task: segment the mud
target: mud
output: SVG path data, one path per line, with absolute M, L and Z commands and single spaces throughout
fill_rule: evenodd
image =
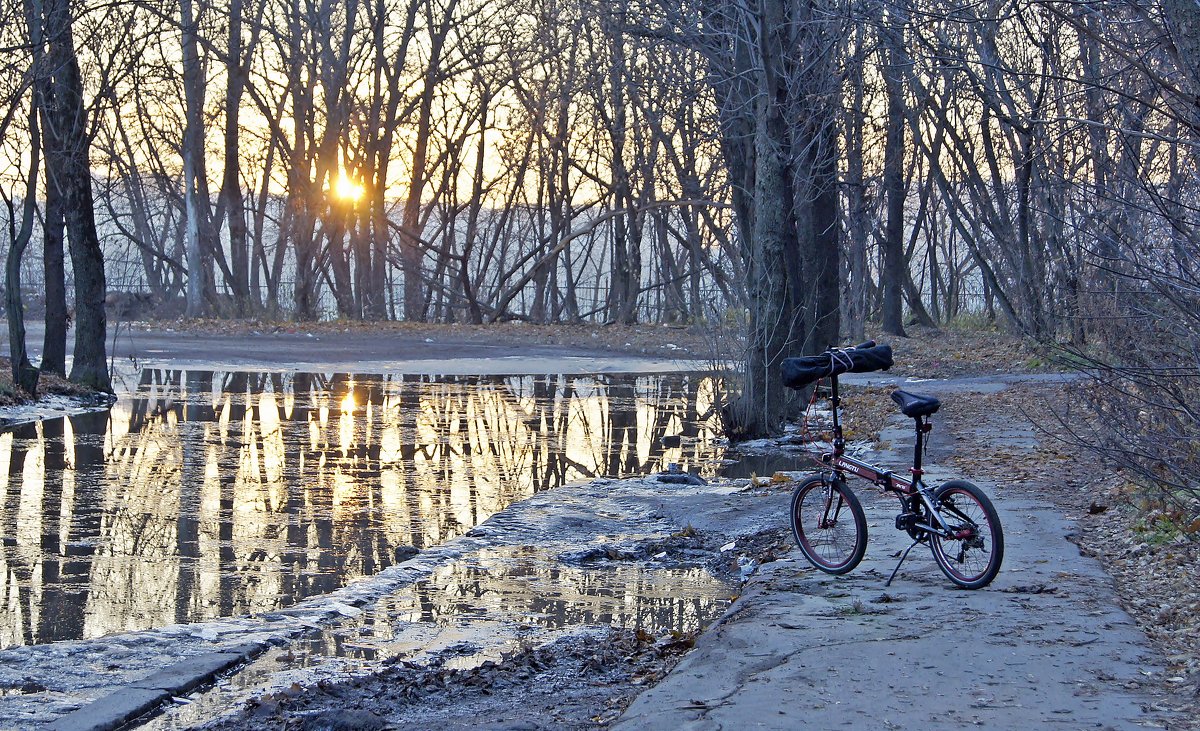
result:
M 526 649 L 467 669 L 450 669 L 441 660 L 422 665 L 399 661 L 379 672 L 335 682 L 322 682 L 311 688 L 290 687 L 256 697 L 234 716 L 201 727 L 210 731 L 305 729 L 309 731 L 351 729 L 421 730 L 435 728 L 451 731 L 481 729 L 597 729 L 614 720 L 638 691 L 662 678 L 694 643 L 692 635 L 655 637 L 640 631 L 607 629 L 569 636 L 542 647 Z

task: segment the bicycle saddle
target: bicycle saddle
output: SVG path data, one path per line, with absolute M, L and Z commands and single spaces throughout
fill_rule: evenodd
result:
M 940 401 L 934 397 L 915 394 L 900 390 L 891 393 L 892 400 L 896 402 L 904 415 L 914 418 L 929 416 L 938 411 L 940 407 Z

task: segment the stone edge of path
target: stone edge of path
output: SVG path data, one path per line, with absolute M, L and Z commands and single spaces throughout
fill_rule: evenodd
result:
M 181 695 L 212 682 L 221 674 L 262 654 L 269 645 L 265 643 L 254 643 L 222 651 L 193 656 L 158 671 L 132 684 L 127 688 L 112 692 L 52 722 L 48 727 L 54 731 L 113 731 L 152 713 L 173 697 Z

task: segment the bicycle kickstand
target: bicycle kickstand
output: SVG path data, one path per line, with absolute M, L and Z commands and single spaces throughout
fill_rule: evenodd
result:
M 884 586 L 888 587 L 897 574 L 901 566 L 908 555 L 912 548 L 916 546 L 921 541 L 917 539 L 904 551 L 899 561 Z

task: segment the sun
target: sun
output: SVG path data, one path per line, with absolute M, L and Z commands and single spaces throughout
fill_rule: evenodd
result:
M 364 195 L 364 186 L 350 177 L 344 171 L 339 173 L 332 187 L 333 194 L 338 198 L 349 201 L 357 201 Z

